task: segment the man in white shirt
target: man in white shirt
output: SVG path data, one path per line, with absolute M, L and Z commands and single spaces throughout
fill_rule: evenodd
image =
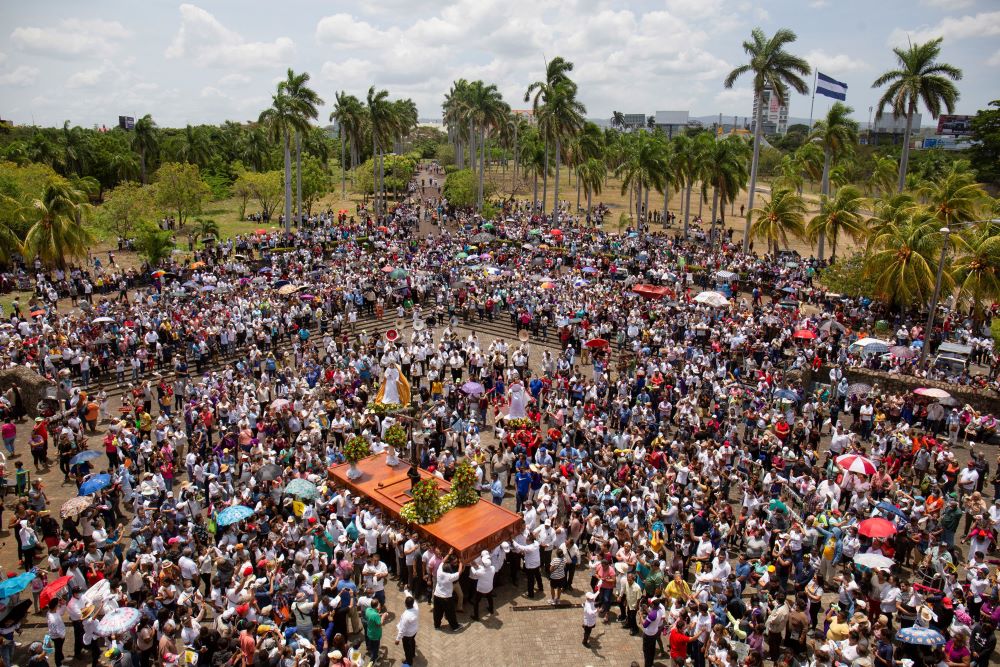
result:
M 395 641 L 397 645 L 402 642 L 404 653 L 403 667 L 411 667 L 414 662 L 416 651 L 415 637 L 418 631 L 419 612 L 417 603 L 410 591 L 406 589 L 404 604 L 405 608 L 397 624 L 397 633 Z
M 66 627 L 62 617 L 64 610 L 62 607 L 62 601 L 58 599 L 54 599 L 49 602 L 47 614 L 46 618 L 48 635 L 52 639 L 54 646 L 54 658 L 56 667 L 62 667 L 64 662 L 63 647 L 66 635 Z
M 496 570 L 488 552 L 483 550 L 479 559 L 472 564 L 471 571 L 471 577 L 476 580 L 476 589 L 472 597 L 473 611 L 472 620 L 479 621 L 479 604 L 484 597 L 487 601 L 487 607 L 490 614 L 495 614 L 494 605 L 493 582 Z
M 523 546 L 516 541 L 511 545 L 514 550 L 523 556 L 524 560 L 524 567 L 527 579 L 528 597 L 534 598 L 536 585 L 540 593 L 544 589 L 540 572 L 541 566 L 540 546 L 533 534 L 529 532 L 526 537 Z
M 385 581 L 389 575 L 387 565 L 382 561 L 378 552 L 374 552 L 369 557 L 369 562 L 364 565 L 363 572 L 366 586 L 371 588 L 373 592 L 372 597 L 379 600 L 383 610 L 385 607 Z
M 456 608 L 454 594 L 454 585 L 461 575 L 465 565 L 459 563 L 457 572 L 451 562 L 454 552 L 453 548 L 438 567 L 433 595 L 433 620 L 435 629 L 440 629 L 442 616 L 447 618 L 450 629 L 454 631 L 460 629 L 456 616 Z

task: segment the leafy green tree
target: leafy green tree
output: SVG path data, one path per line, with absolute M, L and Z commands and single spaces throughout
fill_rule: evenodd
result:
M 1000 183 L 1000 99 L 989 102 L 988 109 L 978 111 L 971 123 L 972 127 L 972 143 L 970 149 L 971 162 L 977 173 L 977 177 L 981 182 L 994 183 Z
M 756 99 L 762 101 L 764 91 L 769 88 L 780 105 L 788 104 L 789 87 L 804 95 L 809 89 L 803 78 L 811 73 L 811 68 L 805 60 L 787 52 L 784 48 L 796 40 L 795 32 L 781 28 L 770 38 L 758 27 L 752 31 L 751 40 L 743 42 L 743 47 L 749 58 L 749 62 L 736 68 L 729 73 L 724 82 L 725 88 L 732 88 L 737 79 L 747 73 L 753 76 L 752 88 Z M 754 207 L 757 174 L 761 143 L 764 103 L 759 103 L 756 114 L 748 200 L 748 213 L 744 233 L 744 251 L 748 251 L 751 235 L 750 229 L 752 217 L 749 213 Z
M 581 183 L 584 190 L 587 201 L 587 210 L 589 215 L 592 209 L 592 196 L 600 194 L 608 173 L 607 166 L 603 160 L 592 157 L 585 160 L 577 169 L 578 178 Z
M 477 202 L 478 188 L 478 180 L 476 172 L 471 169 L 462 169 L 449 175 L 445 183 L 442 196 L 448 200 L 449 204 L 461 208 L 466 208 L 475 206 Z M 492 196 L 488 190 L 486 197 Z
M 194 164 L 169 162 L 162 165 L 157 171 L 155 177 L 156 202 L 161 208 L 174 214 L 178 226 L 183 227 L 189 217 L 201 213 L 203 203 L 210 193 L 208 186 L 202 180 L 198 166 Z
M 159 145 L 156 127 L 151 115 L 147 114 L 135 123 L 132 139 L 132 147 L 139 155 L 141 180 L 143 184 L 147 184 L 147 168 L 150 161 L 155 159 Z
M 866 254 L 860 252 L 856 252 L 847 257 L 834 261 L 825 268 L 820 270 L 817 277 L 818 281 L 829 291 L 851 297 L 872 296 L 875 292 L 875 280 L 868 274 Z
M 290 142 L 292 134 L 308 131 L 309 126 L 305 110 L 301 101 L 287 94 L 285 90 L 285 80 L 278 84 L 277 93 L 272 96 L 272 106 L 262 112 L 259 117 L 259 121 L 265 128 L 271 141 L 280 142 L 282 146 L 284 159 L 285 197 L 285 229 L 287 233 L 291 232 L 292 211 L 291 162 Z
M 928 303 L 934 290 L 936 274 L 943 239 L 940 230 L 941 225 L 931 212 L 922 207 L 910 207 L 898 211 L 891 221 L 881 225 L 870 241 L 871 248 L 868 259 L 866 275 L 874 280 L 874 295 L 886 303 L 900 309 L 906 309 L 915 305 Z M 949 273 L 944 272 L 942 286 L 946 294 L 952 290 L 953 282 Z
M 893 49 L 897 62 L 897 69 L 886 71 L 873 82 L 872 88 L 887 87 L 877 105 L 876 120 L 882 119 L 886 107 L 890 107 L 894 118 L 906 117 L 906 126 L 899 168 L 897 191 L 902 192 L 906 183 L 906 177 L 909 158 L 909 147 L 913 118 L 920 100 L 936 120 L 944 107 L 949 114 L 953 113 L 955 104 L 959 97 L 959 92 L 953 81 L 961 80 L 963 71 L 949 64 L 938 62 L 943 38 L 937 38 L 924 43 L 911 44 L 905 49 L 898 47 Z
M 1000 299 L 1000 235 L 986 223 L 952 236 L 956 250 L 956 256 L 951 267 L 951 271 L 957 285 L 959 300 L 970 305 L 976 322 L 984 322 L 986 306 Z
M 157 266 L 167 259 L 175 245 L 172 232 L 168 230 L 161 230 L 156 224 L 148 223 L 140 227 L 137 234 L 135 246 L 139 254 L 153 267 Z
M 137 226 L 151 219 L 155 209 L 152 188 L 135 182 L 127 181 L 117 186 L 106 194 L 97 216 L 99 224 L 117 237 L 122 238 L 130 238 Z
M 307 155 L 301 162 L 302 173 L 301 178 L 297 170 L 295 174 L 296 182 L 300 183 L 306 215 L 311 215 L 312 206 L 318 200 L 330 192 L 331 184 L 331 175 L 323 163 L 317 158 Z
M 790 237 L 805 238 L 805 223 L 806 205 L 802 198 L 792 190 L 780 188 L 772 191 L 770 200 L 750 212 L 754 221 L 750 230 L 751 237 L 768 242 L 768 252 L 777 252 L 781 246 L 788 247 Z
M 83 218 L 91 211 L 86 194 L 76 189 L 65 179 L 58 178 L 48 181 L 39 196 L 30 202 L 27 214 L 32 224 L 26 235 L 23 246 L 26 258 L 38 257 L 44 265 L 65 268 L 68 259 L 85 257 L 92 238 L 83 224 Z
M 264 218 L 268 220 L 272 219 L 274 212 L 282 202 L 282 194 L 283 190 L 282 175 L 279 170 L 260 173 L 254 172 L 246 172 L 240 176 L 250 189 L 253 198 L 257 203 Z

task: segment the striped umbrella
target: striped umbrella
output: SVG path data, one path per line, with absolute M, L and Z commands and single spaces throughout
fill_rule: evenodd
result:
M 849 472 L 864 475 L 871 475 L 875 473 L 877 468 L 871 460 L 865 457 L 854 454 L 846 454 L 837 457 L 836 461 L 837 465 Z

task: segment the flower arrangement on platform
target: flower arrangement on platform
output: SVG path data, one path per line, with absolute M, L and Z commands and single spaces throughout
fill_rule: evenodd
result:
M 504 425 L 509 429 L 517 430 L 534 428 L 535 424 L 531 419 L 525 418 L 508 418 L 504 420 Z
M 354 436 L 344 445 L 344 456 L 346 461 L 351 464 L 355 464 L 365 458 L 372 454 L 371 448 L 369 443 L 363 436 Z
M 446 510 L 451 508 L 442 504 L 435 477 L 418 482 L 411 491 L 412 500 L 403 506 L 400 511 L 400 515 L 410 523 L 427 524 L 437 521 Z
M 377 416 L 382 417 L 389 414 L 393 414 L 404 409 L 403 405 L 396 403 L 377 403 L 373 402 L 368 404 L 367 409 Z
M 407 437 L 406 430 L 401 424 L 394 424 L 386 431 L 385 442 L 389 445 L 393 447 L 398 451 L 403 451 L 407 443 Z
M 475 505 L 479 500 L 479 495 L 475 488 L 476 480 L 475 472 L 473 467 L 467 460 L 463 459 L 456 466 L 454 474 L 451 480 L 452 487 L 449 495 L 453 495 L 455 500 L 456 505 L 461 507 Z

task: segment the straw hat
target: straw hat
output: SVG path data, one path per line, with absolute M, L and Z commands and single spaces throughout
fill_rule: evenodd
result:
M 518 339 L 523 342 L 527 342 L 530 337 L 530 333 L 526 329 L 522 329 L 518 334 Z

